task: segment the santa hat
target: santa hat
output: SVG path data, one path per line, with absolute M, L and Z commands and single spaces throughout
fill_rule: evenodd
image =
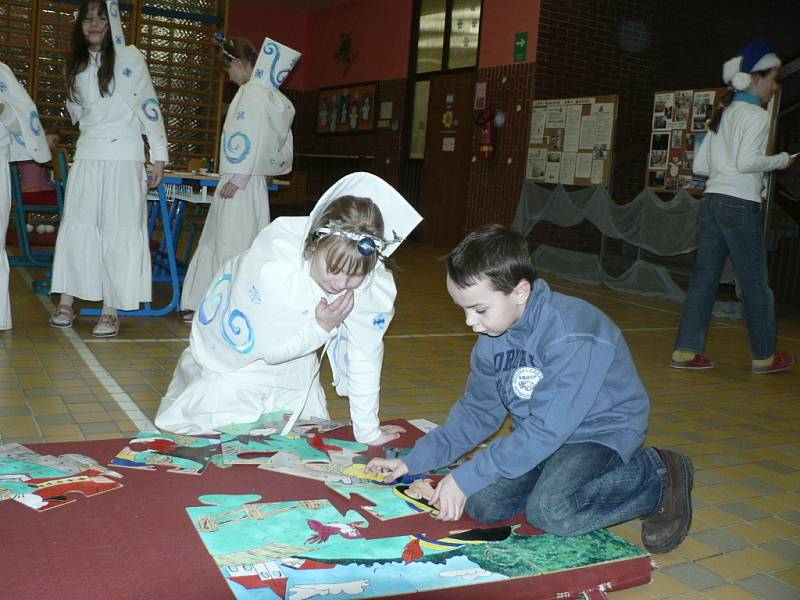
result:
M 117 0 L 107 0 L 106 3 L 108 22 L 115 51 L 125 47 L 125 40 L 121 17 L 121 12 Z
M 777 55 L 774 47 L 769 40 L 762 38 L 740 50 L 737 55 L 724 63 L 722 79 L 727 84 L 739 91 L 745 90 L 752 83 L 751 73 L 770 69 L 781 66 L 781 60 Z
M 279 88 L 303 54 L 267 37 L 264 41 L 250 79 L 267 87 Z

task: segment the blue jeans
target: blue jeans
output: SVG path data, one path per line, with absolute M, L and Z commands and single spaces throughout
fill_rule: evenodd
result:
M 706 194 L 700 201 L 697 257 L 689 285 L 674 350 L 704 354 L 713 306 L 726 257 L 730 255 L 741 289 L 752 358 L 767 359 L 775 353 L 776 327 L 773 296 L 768 283 L 766 248 L 763 236 L 764 217 L 761 204 L 721 194 Z
M 614 450 L 596 443 L 575 443 L 564 445 L 534 469 L 515 479 L 502 479 L 469 497 L 466 506 L 467 513 L 474 519 L 482 523 L 493 523 L 514 517 L 524 511 L 527 521 L 542 530 L 560 536 L 579 535 L 653 513 L 660 507 L 667 472 L 655 449 L 643 447 L 637 450 L 629 462 L 625 464 Z

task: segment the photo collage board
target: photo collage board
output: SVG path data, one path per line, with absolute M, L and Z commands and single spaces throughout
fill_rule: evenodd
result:
M 646 186 L 658 192 L 674 193 L 683 188 L 696 195 L 702 194 L 705 184 L 705 178 L 693 175 L 692 168 L 694 153 L 707 131 L 707 124 L 713 116 L 717 106 L 727 90 L 723 87 L 719 88 L 690 89 L 671 91 L 660 91 L 655 93 L 652 118 L 652 128 L 647 165 Z
M 526 177 L 540 183 L 582 186 L 601 184 L 608 186 L 611 173 L 612 157 L 618 105 L 618 95 L 542 100 L 533 101 L 532 108 L 526 171 Z

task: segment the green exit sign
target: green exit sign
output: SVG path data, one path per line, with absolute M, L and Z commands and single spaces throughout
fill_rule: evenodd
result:
M 520 62 L 525 61 L 527 57 L 528 37 L 528 32 L 520 32 L 515 34 L 514 51 L 514 62 Z

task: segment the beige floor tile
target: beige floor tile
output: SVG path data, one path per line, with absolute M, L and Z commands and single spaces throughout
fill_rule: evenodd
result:
M 710 600 L 764 600 L 759 596 L 755 595 L 744 589 L 735 585 L 731 584 L 705 590 L 702 593 Z
M 41 425 L 42 434 L 48 439 L 52 437 L 75 436 L 79 436 L 78 439 L 83 439 L 83 434 L 77 425 L 67 424 L 63 424 L 59 425 Z
M 691 588 L 674 578 L 660 571 L 655 571 L 652 582 L 647 588 L 647 592 L 657 599 L 669 598 L 676 595 L 691 592 Z
M 762 571 L 769 572 L 785 569 L 794 566 L 790 562 L 762 548 L 754 547 L 735 551 L 729 555 L 735 558 L 747 562 Z
M 730 581 L 734 581 L 758 574 L 761 571 L 751 564 L 739 559 L 734 558 L 729 555 L 721 555 L 711 557 L 698 561 L 700 565 L 705 567 Z

